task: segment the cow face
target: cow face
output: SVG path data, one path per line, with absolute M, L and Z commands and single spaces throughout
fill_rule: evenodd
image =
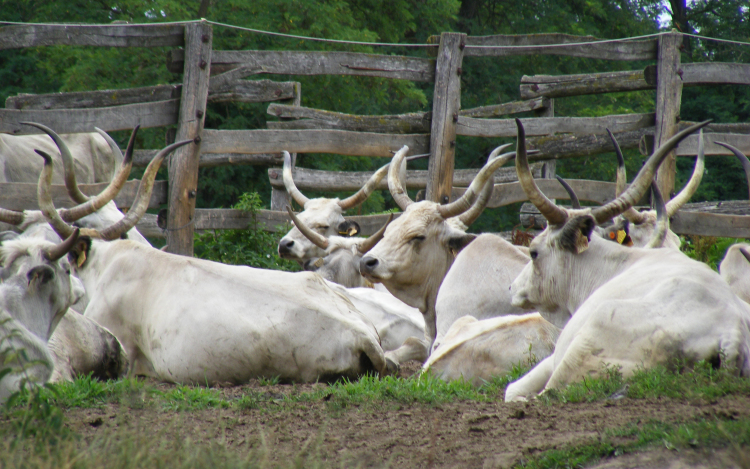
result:
M 537 309 L 545 311 L 557 311 L 566 310 L 571 313 L 576 309 L 568 303 L 575 294 L 570 288 L 579 272 L 578 265 L 591 255 L 588 251 L 592 238 L 595 221 L 592 216 L 584 214 L 570 217 L 562 226 L 549 227 L 532 241 L 529 247 L 530 263 L 526 265 L 519 275 L 511 285 L 512 301 L 513 306 L 529 309 Z
M 5 309 L 13 312 L 14 317 L 42 340 L 47 341 L 69 306 L 79 300 L 85 294 L 81 280 L 71 274 L 71 265 L 65 256 L 51 261 L 47 253 L 55 244 L 37 239 L 28 239 L 21 238 L 4 243 L 0 250 L 2 261 L 2 268 L 0 275 L 5 285 L 16 287 L 13 293 L 4 292 L 0 297 L 0 301 Z
M 326 256 L 308 260 L 304 264 L 304 270 L 316 272 L 327 280 L 341 285 L 347 288 L 351 288 L 371 286 L 371 284 L 362 277 L 359 272 L 359 262 L 362 256 L 357 250 L 355 245 L 350 248 L 344 248 L 336 249 Z M 336 238 L 329 238 L 330 242 Z
M 597 233 L 606 240 L 614 241 L 625 246 L 644 247 L 648 245 L 651 239 L 653 239 L 657 226 L 657 217 L 654 209 L 641 212 L 638 223 L 632 222 L 622 215 L 615 218 L 612 225 L 605 227 L 597 227 Z M 681 242 L 680 237 L 670 230 L 667 233 L 665 241 L 661 247 L 679 249 Z
M 344 223 L 343 210 L 339 204 L 339 199 L 315 198 L 305 202 L 304 210 L 296 216 L 314 231 L 327 238 L 338 234 L 339 224 Z M 308 240 L 295 226 L 279 242 L 278 249 L 279 257 L 295 260 L 301 263 L 307 260 L 325 256 L 326 252 Z
M 389 225 L 382 240 L 364 257 L 360 261 L 360 273 L 371 282 L 380 282 L 395 296 L 407 304 L 424 312 L 428 306 L 427 302 L 435 300 L 438 289 L 456 254 L 476 237 L 455 228 L 442 217 L 438 211 L 438 204 L 428 201 L 410 204 L 401 216 Z

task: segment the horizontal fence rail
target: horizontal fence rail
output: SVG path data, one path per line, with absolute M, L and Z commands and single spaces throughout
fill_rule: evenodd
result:
M 0 207 L 11 210 L 38 210 L 37 183 L 0 183 Z M 140 184 L 140 180 L 135 179 L 127 182 L 114 200 L 119 208 L 126 208 L 131 206 Z M 52 184 L 51 189 L 52 199 L 56 208 L 69 208 L 77 204 L 71 200 L 64 185 Z M 149 208 L 158 208 L 163 204 L 167 203 L 167 181 L 156 181 L 153 190 L 149 204 Z M 84 194 L 91 196 L 98 194 L 105 189 L 108 183 L 99 183 L 95 184 L 79 184 L 79 187 Z
M 119 25 L 95 25 L 91 24 L 69 25 L 17 25 L 0 27 L 0 50 L 42 46 L 70 45 L 81 46 L 126 47 L 179 47 L 184 45 L 184 25 L 162 24 Z

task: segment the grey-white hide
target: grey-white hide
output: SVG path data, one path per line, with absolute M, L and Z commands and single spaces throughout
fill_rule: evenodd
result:
M 525 365 L 544 359 L 553 352 L 560 330 L 536 313 L 512 315 L 479 320 L 471 316 L 465 316 L 455 321 L 444 336 L 440 347 L 432 353 L 423 367 L 423 371 L 428 371 L 445 381 L 461 379 L 478 386 L 496 377 L 506 375 L 511 372 L 514 366 Z
M 512 296 L 510 292 L 510 285 L 530 260 L 525 249 L 515 246 L 498 236 L 490 234 L 481 234 L 457 255 L 441 285 L 437 297 L 436 305 L 437 321 L 437 336 L 435 348 L 442 342 L 442 338 L 457 319 L 464 316 L 471 316 L 481 320 L 500 316 L 526 314 L 526 310 L 512 305 Z M 571 315 L 566 312 L 542 312 L 544 319 L 559 327 L 563 327 Z
M 11 368 L 11 372 L 0 379 L 0 402 L 4 402 L 9 396 L 26 385 L 32 386 L 46 383 L 53 372 L 53 359 L 47 347 L 47 341 L 71 303 L 77 300 L 83 293 L 82 283 L 70 274 L 70 264 L 64 256 L 56 260 L 48 260 L 48 254 L 55 244 L 35 239 L 21 239 L 4 242 L 0 250 L 3 266 L 0 287 L 0 369 Z
M 131 374 L 151 376 L 169 382 L 209 384 L 222 382 L 241 383 L 260 377 L 278 377 L 283 381 L 306 382 L 324 381 L 341 377 L 354 378 L 368 371 L 385 372 L 385 361 L 376 330 L 354 306 L 348 298 L 336 292 L 318 275 L 305 272 L 292 273 L 228 265 L 170 254 L 125 240 L 106 242 L 92 240 L 90 247 L 82 245 L 75 255 L 86 252 L 85 260 L 77 270 L 92 297 L 84 315 L 107 328 L 121 341 L 129 356 Z
M 127 373 L 128 361 L 127 353 L 114 335 L 105 328 L 74 310 L 70 308 L 63 317 L 48 342 L 48 346 L 53 358 L 54 369 L 50 382 L 71 381 L 78 377 L 91 375 L 95 379 L 103 380 L 116 379 L 123 376 Z
M 719 271 L 721 276 L 737 296 L 746 302 L 750 303 L 750 244 L 744 243 L 738 243 L 730 247 L 727 251 L 724 258 L 719 266 Z

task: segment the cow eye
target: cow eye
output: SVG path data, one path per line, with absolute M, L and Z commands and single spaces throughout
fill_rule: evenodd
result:
M 419 235 L 421 236 L 416 236 L 412 237 L 410 241 L 422 241 L 426 239 L 425 236 L 423 236 Z
M 538 256 L 538 252 L 535 250 L 531 250 L 529 253 L 532 260 L 535 260 Z

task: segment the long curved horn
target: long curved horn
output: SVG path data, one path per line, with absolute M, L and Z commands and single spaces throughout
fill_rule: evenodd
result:
M 625 164 L 623 154 L 619 145 L 611 131 L 606 129 L 609 136 L 613 144 L 618 164 L 616 174 L 616 183 L 615 198 L 619 197 L 625 189 L 627 185 L 627 178 Z M 621 214 L 630 222 L 637 225 L 646 222 L 646 216 L 632 207 L 630 207 Z
M 386 175 L 388 173 L 389 163 L 378 169 L 368 180 L 362 188 L 351 196 L 338 202 L 338 204 L 343 210 L 347 210 L 358 205 L 359 205 L 365 201 L 375 189 L 380 182 Z
M 492 181 L 494 172 L 516 156 L 512 151 L 501 155 L 486 163 L 474 179 L 469 187 L 460 198 L 449 204 L 436 206 L 439 214 L 445 219 L 457 216 L 467 211 L 472 205 L 478 196 L 479 192 L 483 189 L 487 183 Z
M 144 214 L 148 208 L 151 195 L 158 170 L 166 156 L 176 149 L 191 143 L 195 140 L 190 139 L 174 143 L 159 151 L 149 164 L 145 170 L 135 198 L 131 207 L 123 219 L 106 228 L 99 231 L 99 236 L 105 240 L 111 240 L 119 238 L 122 234 L 133 228 Z
M 516 168 L 519 181 L 524 191 L 531 202 L 539 209 L 541 214 L 545 217 L 550 225 L 561 225 L 567 220 L 568 216 L 567 212 L 548 199 L 539 189 L 535 183 L 528 164 L 525 136 L 525 131 L 520 119 L 516 118 L 517 132 Z
M 656 182 L 652 181 L 651 188 L 653 192 L 653 199 L 657 215 L 656 226 L 656 230 L 645 247 L 648 248 L 659 248 L 663 246 L 669 229 L 669 220 L 668 211 L 661 193 Z
M 714 143 L 724 147 L 730 150 L 738 159 L 742 165 L 748 182 L 748 188 L 750 194 L 750 160 L 738 149 L 731 145 L 722 142 L 714 141 Z
M 358 251 L 362 254 L 366 253 L 374 247 L 383 237 L 387 227 L 393 219 L 393 213 L 391 213 L 388 218 L 386 222 L 378 231 L 374 233 L 357 246 Z
M 288 151 L 283 151 L 283 168 L 282 175 L 284 184 L 287 192 L 298 204 L 304 208 L 305 204 L 310 200 L 298 190 L 293 180 L 291 162 L 291 156 Z
M 568 194 L 570 199 L 572 209 L 580 209 L 581 207 L 580 202 L 577 196 L 571 186 L 561 177 L 556 175 L 556 178 L 563 187 Z
M 395 202 L 402 210 L 406 210 L 406 208 L 414 202 L 409 197 L 399 177 L 399 170 L 405 156 L 409 149 L 405 144 L 394 156 L 390 164 L 388 172 L 388 184 L 389 190 Z
M 474 223 L 481 214 L 492 196 L 494 189 L 494 176 L 486 183 L 476 200 L 470 208 L 462 214 L 460 215 L 459 220 L 467 227 Z M 487 161 L 488 163 L 495 159 L 500 153 L 511 146 L 513 144 L 505 144 L 494 149 L 490 154 Z
M 42 251 L 44 258 L 51 262 L 55 262 L 67 254 L 75 245 L 81 231 L 76 227 L 71 235 L 60 243 L 50 247 L 46 248 Z
M 69 149 L 59 135 L 50 128 L 41 124 L 30 122 L 21 122 L 21 124 L 29 125 L 38 128 L 46 133 L 54 141 L 60 152 L 63 164 L 64 176 L 65 183 L 69 196 L 77 203 L 85 203 L 89 197 L 82 193 L 78 187 L 76 179 L 74 160 Z
M 122 164 L 108 186 L 99 194 L 92 197 L 84 203 L 68 209 L 62 209 L 59 211 L 62 219 L 69 223 L 73 222 L 98 210 L 115 198 L 127 181 L 132 167 L 133 148 L 136 134 L 140 126 L 137 126 L 133 131 L 125 155 L 122 159 Z M 95 129 L 109 142 L 113 152 L 120 152 L 120 151 L 113 139 L 99 128 Z
M 291 207 L 287 205 L 286 208 L 289 215 L 298 230 L 314 244 L 318 247 L 324 250 L 328 248 L 329 244 L 327 238 L 315 232 L 308 227 L 305 223 L 298 219 L 294 213 L 291 209 Z
M 6 223 L 12 225 L 19 225 L 23 223 L 25 216 L 23 212 L 21 212 L 0 208 L 0 222 Z
M 50 189 L 51 185 L 53 170 L 53 161 L 51 156 L 41 150 L 35 149 L 35 152 L 44 158 L 44 165 L 38 181 L 37 195 L 39 207 L 48 222 L 57 234 L 63 239 L 69 238 L 74 233 L 74 228 L 63 220 L 55 208 L 53 203 Z
M 702 128 L 699 133 L 699 139 L 698 152 L 693 174 L 684 188 L 671 200 L 666 205 L 667 215 L 670 219 L 683 205 L 689 201 L 696 191 L 701 182 L 705 166 L 705 159 L 703 135 Z
M 708 120 L 703 122 L 693 125 L 679 132 L 658 148 L 644 165 L 633 182 L 623 194 L 614 200 L 603 206 L 592 210 L 591 214 L 595 219 L 598 224 L 605 222 L 624 212 L 627 208 L 632 207 L 645 193 L 658 167 L 666 157 L 679 142 L 693 132 L 700 129 L 709 124 L 712 120 Z

